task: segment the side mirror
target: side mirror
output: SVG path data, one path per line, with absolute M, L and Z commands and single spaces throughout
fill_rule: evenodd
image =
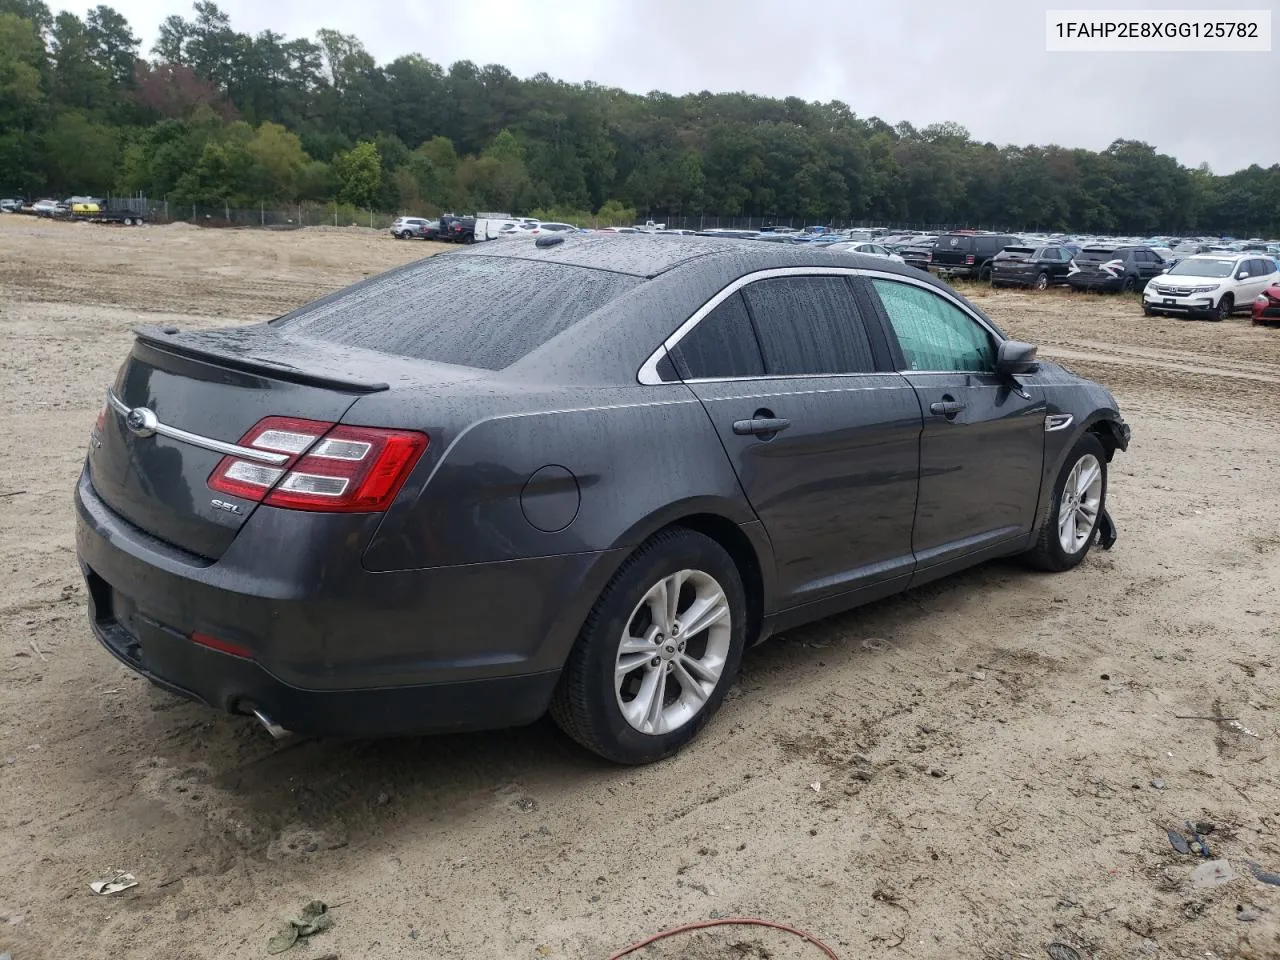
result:
M 1246 271 L 1240 271 L 1236 277 L 1239 280 L 1247 279 L 1251 275 Z
M 1037 347 L 1027 343 L 1014 340 L 1008 340 L 1001 343 L 998 350 L 996 366 L 997 373 L 1008 376 L 1030 373 L 1036 370 L 1038 365 L 1036 359 Z

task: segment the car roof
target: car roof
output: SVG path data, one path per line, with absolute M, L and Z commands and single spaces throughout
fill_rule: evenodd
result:
M 539 247 L 533 239 L 504 242 L 499 250 L 487 245 L 472 246 L 449 255 L 482 256 L 547 261 L 647 278 L 653 278 L 697 261 L 708 266 L 740 268 L 742 273 L 777 267 L 800 266 L 850 266 L 848 255 L 831 252 L 826 244 L 789 244 L 765 243 L 752 239 L 676 235 L 583 233 L 566 237 L 561 243 Z M 877 270 L 889 269 L 882 258 L 868 258 L 868 265 Z

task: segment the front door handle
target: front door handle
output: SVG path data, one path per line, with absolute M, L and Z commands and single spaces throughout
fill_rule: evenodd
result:
M 959 413 L 965 409 L 966 404 L 948 397 L 940 402 L 935 402 L 930 405 L 930 411 L 933 415 L 953 418 Z
M 737 435 L 771 436 L 786 429 L 791 425 L 791 421 L 785 418 L 763 417 L 749 419 L 735 421 L 732 426 L 733 432 Z

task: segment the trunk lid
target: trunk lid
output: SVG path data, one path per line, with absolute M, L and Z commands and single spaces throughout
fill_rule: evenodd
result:
M 286 416 L 331 423 L 339 421 L 359 396 L 389 389 L 388 381 L 422 380 L 424 364 L 329 343 L 287 336 L 263 325 L 219 331 L 181 333 L 171 330 L 139 329 L 131 352 L 116 378 L 101 429 L 95 429 L 87 462 L 94 490 L 112 510 L 151 536 L 213 561 L 222 555 L 258 504 L 209 489 L 208 479 L 226 451 L 208 448 L 218 443 L 235 444 L 264 416 Z M 160 426 L 156 433 L 130 428 L 127 411 L 137 408 L 149 409 Z M 190 435 L 173 437 L 171 427 Z

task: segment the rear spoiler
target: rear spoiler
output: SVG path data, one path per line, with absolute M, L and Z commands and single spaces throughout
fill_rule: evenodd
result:
M 136 339 L 152 348 L 173 354 L 211 362 L 224 367 L 254 373 L 262 373 L 279 380 L 347 392 L 368 394 L 390 390 L 388 382 L 370 380 L 340 373 L 304 369 L 276 360 L 243 354 L 201 343 L 178 339 L 180 332 L 177 327 L 140 326 L 133 329 Z

